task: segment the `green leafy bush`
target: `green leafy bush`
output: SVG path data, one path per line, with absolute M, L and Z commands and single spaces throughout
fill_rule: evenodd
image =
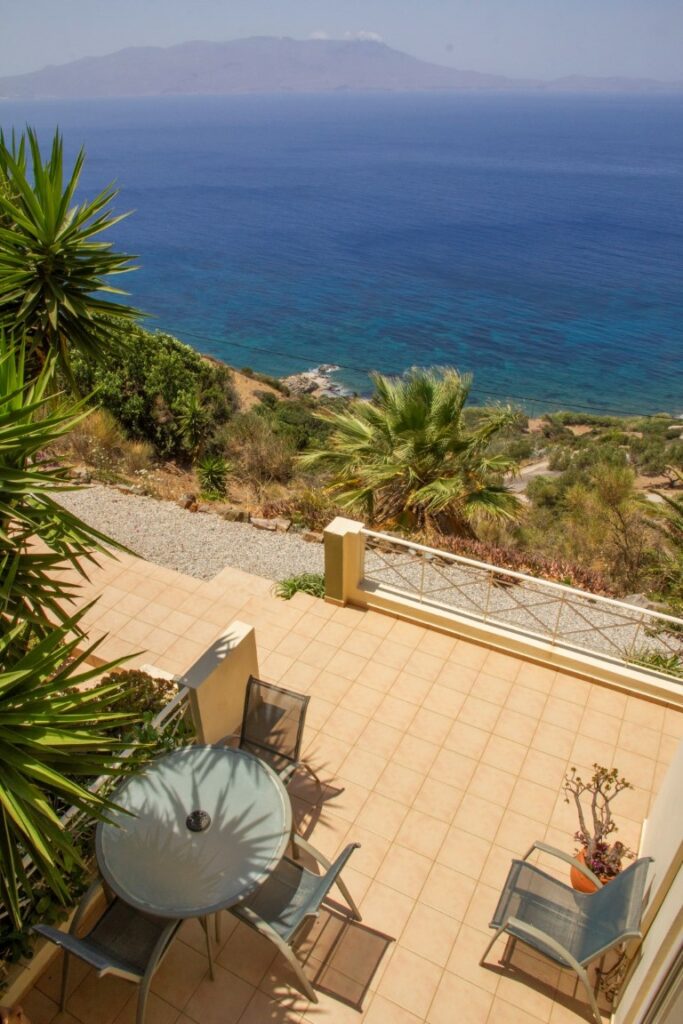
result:
M 130 438 L 151 442 L 158 454 L 164 457 L 190 457 L 209 440 L 214 430 L 229 420 L 237 405 L 230 369 L 222 364 L 204 358 L 192 348 L 167 334 L 149 332 L 139 326 L 108 318 L 108 329 L 118 335 L 119 343 L 105 365 L 95 365 L 77 356 L 74 360 L 74 374 L 79 389 L 86 394 L 97 389 L 97 401 L 112 413 Z
M 285 600 L 289 600 L 298 592 L 302 592 L 322 599 L 325 595 L 325 580 L 323 574 L 307 573 L 303 573 L 279 581 L 275 588 L 275 595 Z
M 197 463 L 196 471 L 200 481 L 202 491 L 207 497 L 224 496 L 226 492 L 228 474 L 230 470 L 230 465 L 222 456 L 213 454 L 205 456 Z

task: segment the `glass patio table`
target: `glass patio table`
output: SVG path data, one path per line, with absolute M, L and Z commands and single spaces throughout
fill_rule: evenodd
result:
M 111 797 L 123 810 L 111 812 L 110 823 L 99 823 L 96 834 L 96 855 L 103 878 L 119 897 L 141 911 L 163 917 L 204 917 L 242 901 L 257 888 L 282 859 L 292 830 L 292 813 L 288 794 L 275 772 L 252 754 L 220 746 L 190 746 L 155 759 L 119 787 Z

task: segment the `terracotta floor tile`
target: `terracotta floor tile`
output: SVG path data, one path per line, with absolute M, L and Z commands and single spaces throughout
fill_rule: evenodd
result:
M 208 970 L 207 958 L 183 943 L 176 941 L 171 946 L 152 982 L 152 990 L 172 1005 L 182 1010 Z
M 146 1007 L 145 1024 L 175 1024 L 178 1018 L 179 1011 L 156 994 L 150 993 Z M 138 1000 L 137 986 L 136 985 L 128 1001 L 119 1015 L 115 1018 L 115 1024 L 136 1024 Z M 55 1023 L 59 1024 L 59 1017 Z
M 452 719 L 456 718 L 467 698 L 465 694 L 456 691 L 435 683 L 424 697 L 423 704 L 424 708 L 449 717 Z
M 433 630 L 428 630 L 426 634 L 418 643 L 417 650 L 426 652 L 440 658 L 446 659 L 454 652 L 458 642 L 455 638 Z
M 357 624 L 357 629 L 383 638 L 388 634 L 392 627 L 394 622 L 393 616 L 387 615 L 374 611 L 368 611 Z
M 340 701 L 341 706 L 369 718 L 373 715 L 382 700 L 382 693 L 368 686 L 363 685 L 359 683 L 353 683 Z
M 214 968 L 215 976 L 213 982 L 208 976 L 201 982 L 184 1008 L 186 1014 L 202 1024 L 236 1024 L 255 991 L 255 987 L 217 964 Z
M 464 790 L 466 789 L 478 767 L 478 762 L 455 751 L 442 748 L 437 755 L 428 774 L 432 778 Z
M 319 696 L 337 705 L 346 695 L 353 684 L 350 680 L 334 673 L 328 668 L 320 670 L 314 669 L 318 673 L 315 679 L 309 688 L 309 693 L 315 696 Z
M 379 993 L 420 1017 L 425 1016 L 439 984 L 443 972 L 437 965 L 409 950 L 399 947 L 394 952 L 379 987 Z
M 423 1019 L 413 1014 L 381 995 L 376 993 L 363 1019 L 365 1024 L 422 1024 Z
M 357 746 L 373 753 L 378 756 L 389 760 L 397 749 L 404 735 L 403 731 L 375 720 L 372 717 L 357 740 Z
M 481 670 L 488 655 L 489 651 L 485 646 L 476 644 L 463 640 L 459 640 L 448 659 L 458 664 L 475 669 L 477 671 Z
M 415 649 L 405 664 L 404 671 L 433 683 L 444 668 L 445 663 L 444 658 L 425 652 L 424 649 Z
M 416 713 L 416 706 L 404 700 L 400 700 L 392 696 L 386 695 L 374 714 L 375 720 L 402 730 L 408 729 Z
M 371 883 L 361 903 L 360 909 L 363 917 L 363 922 L 368 926 L 376 929 L 393 938 L 398 939 L 406 924 L 415 905 L 415 900 L 376 880 Z
M 418 644 L 427 634 L 428 630 L 424 627 L 415 625 L 404 621 L 396 620 L 394 624 L 387 635 L 390 640 L 407 645 L 414 649 Z
M 366 658 L 371 658 L 374 654 L 382 641 L 381 637 L 373 635 L 367 632 L 362 632 L 358 629 L 354 629 L 342 645 L 343 649 Z
M 442 967 L 447 963 L 457 935 L 461 926 L 456 919 L 424 904 L 417 903 L 399 940 L 399 945 L 425 958 Z
M 398 831 L 407 812 L 407 807 L 401 803 L 377 793 L 373 793 L 366 802 L 357 819 L 359 825 L 388 839 L 392 840 Z
M 417 901 L 454 917 L 458 921 L 463 921 L 476 888 L 477 883 L 471 878 L 444 865 L 438 863 L 433 865 L 420 894 Z
M 454 826 L 450 828 L 436 858 L 437 863 L 445 865 L 474 879 L 478 879 L 481 873 L 490 849 L 490 842 Z
M 416 713 L 410 725 L 411 734 L 428 741 L 438 744 L 442 743 L 452 727 L 452 720 L 445 716 L 426 709 L 420 708 Z
M 369 720 L 366 716 L 362 715 L 343 707 L 339 706 L 330 714 L 325 723 L 325 733 L 352 744 L 363 731 Z
M 67 1011 L 78 1019 L 89 1024 L 112 1024 L 130 998 L 132 987 L 131 983 L 109 975 L 99 979 L 94 972 L 87 974 L 70 996 L 66 1007 Z
M 552 755 L 569 759 L 576 736 L 575 732 L 542 722 L 538 726 L 530 744 L 533 748 Z
M 429 771 L 439 750 L 437 744 L 421 739 L 411 733 L 405 733 L 393 752 L 392 759 L 395 763 L 411 768 L 416 771 L 425 774 Z
M 446 966 L 448 971 L 490 993 L 494 993 L 498 983 L 498 975 L 485 967 L 480 966 L 479 962 L 487 943 L 487 936 L 463 923 L 459 931 Z
M 500 706 L 504 704 L 512 688 L 512 682 L 495 676 L 489 675 L 484 672 L 479 672 L 472 690 L 473 695 L 481 699 L 487 700 Z
M 376 880 L 414 899 L 418 896 L 431 869 L 433 863 L 432 859 L 398 845 L 394 842 L 387 853 L 385 858 L 376 875 Z
M 511 689 L 506 701 L 506 707 L 512 710 L 530 717 L 540 718 L 543 712 L 548 699 L 547 695 L 523 686 L 519 684 L 515 684 Z
M 445 688 L 460 692 L 466 695 L 470 693 L 478 677 L 478 671 L 474 669 L 455 663 L 451 660 L 447 660 L 442 670 L 435 681 Z
M 627 700 L 624 716 L 625 721 L 644 726 L 661 732 L 664 726 L 665 718 L 665 708 L 661 706 L 648 701 L 644 701 L 639 698 L 629 696 Z
M 261 991 L 256 991 L 253 995 L 239 1019 L 239 1024 L 266 1024 L 297 1024 L 302 1018 L 301 1011 L 284 1003 L 279 1003 Z M 182 1024 L 182 1020 L 177 1023 Z
M 536 719 L 504 707 L 499 716 L 493 730 L 495 734 L 525 745 L 530 743 L 538 726 Z
M 492 841 L 496 833 L 504 813 L 503 807 L 486 799 L 467 793 L 463 797 L 453 820 L 453 825 L 483 839 Z
M 354 852 L 352 861 L 354 869 L 370 878 L 374 878 L 391 845 L 391 841 L 361 826 L 354 822 L 348 833 L 349 841 L 360 842 L 360 848 Z
M 464 921 L 468 925 L 483 932 L 488 932 L 488 927 L 499 898 L 499 890 L 480 881 L 477 885 L 470 901 Z
M 392 761 L 387 766 L 375 784 L 375 792 L 381 794 L 407 806 L 411 805 L 425 779 L 425 775 Z
M 510 681 L 516 680 L 518 676 L 525 666 L 523 662 L 518 658 L 510 655 L 493 651 L 489 652 L 483 664 L 482 669 L 486 674 L 497 676 L 502 679 Z
M 490 993 L 458 976 L 445 971 L 442 977 L 427 1017 L 428 1024 L 453 1024 L 454 1009 L 457 1014 L 458 1024 L 486 1024 L 493 998 Z
M 329 644 L 337 648 L 341 647 L 344 643 L 352 635 L 352 631 L 351 627 L 335 621 L 329 621 L 317 632 L 317 639 L 322 642 Z
M 336 815 L 350 822 L 355 821 L 360 811 L 370 795 L 371 790 L 352 782 L 345 781 L 339 784 L 339 791 L 325 803 Z
M 431 815 L 445 822 L 450 823 L 455 815 L 463 797 L 463 790 L 428 776 L 412 803 L 414 809 Z
M 634 723 L 624 720 L 622 723 L 617 742 L 617 747 L 643 756 L 647 758 L 656 759 L 659 751 L 661 733 L 642 724 Z
M 356 681 L 357 683 L 371 688 L 383 693 L 388 693 L 399 673 L 399 668 L 393 668 L 379 662 L 373 658 L 366 665 L 361 671 Z
M 458 713 L 458 720 L 475 727 L 489 732 L 493 730 L 501 710 L 498 706 L 469 694 Z
M 625 713 L 628 699 L 626 695 L 605 687 L 597 685 L 593 685 L 590 689 L 586 706 L 591 710 L 595 710 L 621 718 L 623 718 Z
M 503 817 L 495 838 L 496 844 L 510 851 L 513 856 L 522 857 L 534 841 L 541 838 L 541 824 L 529 816 L 510 810 L 506 810 Z
M 544 824 L 548 821 L 556 801 L 557 792 L 555 788 L 549 788 L 538 783 L 525 779 L 518 779 L 510 798 L 508 806 L 511 811 L 526 815 Z
M 356 746 L 350 752 L 339 768 L 339 777 L 372 789 L 386 766 L 386 762 L 384 758 L 369 751 Z
M 583 708 L 569 701 L 561 699 L 555 696 L 550 696 L 548 699 L 541 716 L 541 720 L 565 728 L 578 730 L 583 716 Z
M 528 747 L 501 736 L 492 735 L 481 757 L 483 763 L 500 768 L 514 774 L 519 773 L 528 751 Z
M 398 670 L 402 670 L 411 654 L 414 648 L 387 637 L 379 646 L 373 656 L 373 661 Z
M 480 763 L 468 787 L 468 792 L 473 795 L 488 800 L 501 806 L 506 806 L 509 800 L 516 781 L 516 776 L 500 769 Z
M 428 814 L 414 809 L 409 811 L 400 828 L 394 841 L 400 845 L 415 852 L 434 859 L 439 850 L 448 830 L 448 824 Z
M 575 702 L 583 706 L 585 706 L 592 684 L 585 680 L 568 674 L 558 673 L 556 678 L 551 687 L 551 693 L 563 699 Z
M 274 960 L 277 952 L 272 942 L 240 921 L 223 946 L 216 959 L 220 965 L 252 986 L 257 986 Z
M 391 687 L 391 696 L 421 706 L 432 688 L 432 683 L 428 680 L 419 677 L 409 672 L 400 672 Z
M 298 660 L 322 670 L 327 667 L 331 659 L 338 649 L 333 646 L 323 643 L 317 639 L 313 639 L 299 656 L 298 654 Z

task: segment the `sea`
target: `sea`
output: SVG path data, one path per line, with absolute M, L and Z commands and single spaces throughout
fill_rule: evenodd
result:
M 46 142 L 59 126 L 71 157 L 84 145 L 87 155 L 80 193 L 86 198 L 115 181 L 117 211 L 133 213 L 110 232 L 116 247 L 136 255 L 137 271 L 119 279 L 135 305 L 149 315 L 148 327 L 173 333 L 199 350 L 231 363 L 280 376 L 331 363 L 339 386 L 367 395 L 370 370 L 398 374 L 413 366 L 451 366 L 473 374 L 475 401 L 514 401 L 532 413 L 561 408 L 606 414 L 667 412 L 683 415 L 683 97 L 470 94 L 281 95 L 0 103 L 0 124 L 5 132 L 32 124 Z

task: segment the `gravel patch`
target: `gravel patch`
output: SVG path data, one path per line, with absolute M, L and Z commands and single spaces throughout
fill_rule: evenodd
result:
M 246 523 L 229 522 L 211 514 L 189 512 L 170 502 L 142 496 L 124 494 L 113 488 L 94 484 L 90 487 L 60 495 L 60 503 L 87 522 L 121 543 L 146 560 L 204 580 L 211 579 L 226 567 L 232 567 L 276 581 L 304 572 L 323 573 L 323 545 L 307 542 L 295 533 L 282 534 L 257 529 Z

